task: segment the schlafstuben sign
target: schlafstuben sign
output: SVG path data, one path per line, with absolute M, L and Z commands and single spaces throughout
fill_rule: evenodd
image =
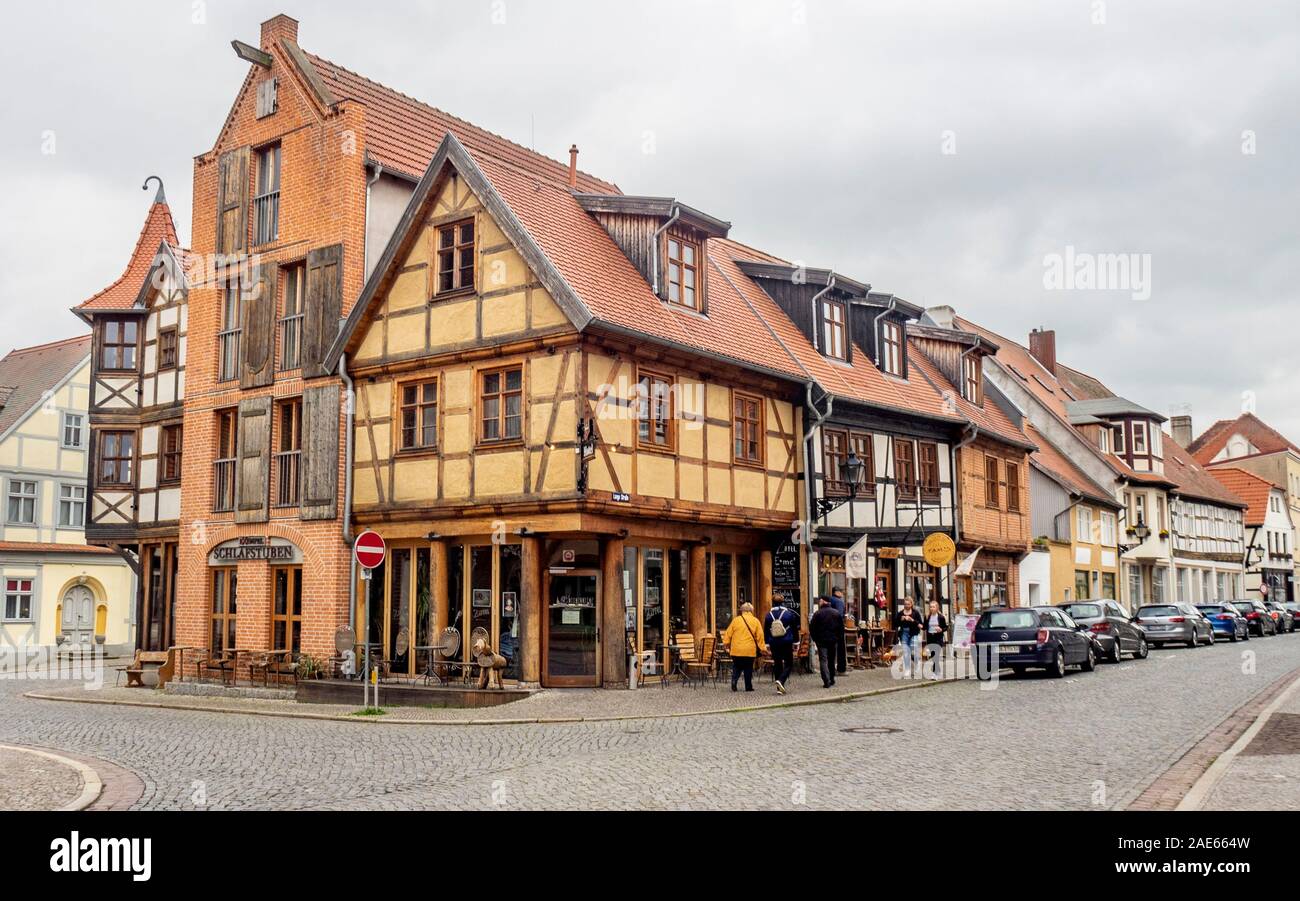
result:
M 222 543 L 213 549 L 209 556 L 209 565 L 214 566 L 228 565 L 241 562 L 260 561 L 287 564 L 299 564 L 303 561 L 300 549 L 289 541 L 280 538 L 253 536 L 245 536 L 234 540 Z

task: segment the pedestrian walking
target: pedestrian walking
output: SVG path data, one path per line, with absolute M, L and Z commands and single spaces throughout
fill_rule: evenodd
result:
M 922 614 L 915 606 L 913 598 L 909 596 L 904 599 L 904 605 L 899 613 L 897 626 L 901 651 L 903 675 L 908 678 L 912 675 L 914 667 L 919 669 L 919 638 L 923 629 Z
M 753 605 L 747 602 L 741 606 L 739 615 L 732 619 L 723 636 L 723 642 L 732 660 L 732 692 L 737 691 L 739 677 L 743 674 L 747 693 L 753 691 L 752 679 L 755 660 L 767 647 L 762 637 L 763 626 L 753 614 Z
M 926 618 L 925 639 L 925 655 L 927 659 L 933 661 L 933 670 L 936 678 L 943 678 L 943 658 L 947 635 L 948 623 L 937 600 L 931 600 Z
M 844 628 L 844 618 L 833 606 L 830 598 L 822 597 L 819 601 L 819 608 L 809 622 L 810 635 L 817 647 L 820 671 L 825 689 L 832 687 L 836 680 L 835 660 L 837 644 L 842 639 Z
M 847 671 L 847 655 L 846 638 L 842 629 L 836 648 L 836 655 L 835 660 L 837 674 L 844 675 Z M 847 608 L 844 589 L 837 586 L 831 590 L 831 605 L 840 615 L 842 622 L 847 615 Z
M 771 609 L 764 620 L 764 630 L 773 659 L 774 675 L 777 693 L 786 694 L 785 686 L 793 670 L 793 656 L 799 630 L 798 618 L 793 611 L 784 606 L 784 598 L 778 594 L 773 596 Z

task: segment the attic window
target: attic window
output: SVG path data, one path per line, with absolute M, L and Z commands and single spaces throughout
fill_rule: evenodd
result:
M 881 342 L 880 367 L 884 372 L 896 376 L 902 376 L 902 360 L 903 356 L 902 331 L 899 323 L 887 320 L 881 323 Z
M 668 281 L 668 302 L 693 310 L 698 310 L 698 270 L 699 248 L 696 244 L 676 236 L 670 236 L 667 243 Z
M 828 356 L 842 360 L 847 360 L 846 333 L 846 313 L 845 306 L 842 302 L 825 297 L 821 303 L 822 331 L 822 350 Z
M 974 404 L 981 405 L 983 401 L 982 392 L 982 361 L 971 354 L 963 358 L 963 382 L 962 389 L 964 398 Z
M 137 370 L 138 322 L 133 319 L 109 319 L 104 322 L 101 345 L 100 369 L 104 371 L 133 371 Z
M 475 235 L 473 218 L 438 227 L 438 294 L 472 290 L 475 286 Z

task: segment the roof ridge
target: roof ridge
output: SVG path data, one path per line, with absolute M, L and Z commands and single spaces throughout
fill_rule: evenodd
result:
M 22 348 L 13 348 L 3 359 L 7 360 L 13 357 L 50 349 L 71 344 L 90 340 L 92 335 L 88 333 L 83 335 L 47 342 Z
M 466 127 L 490 136 L 523 152 L 537 156 L 557 166 L 563 167 L 564 163 L 506 137 L 404 92 L 378 81 L 323 56 L 304 49 L 303 52 L 313 64 L 317 62 L 324 63 L 378 88 L 388 92 Z M 578 174 L 615 189 L 614 183 L 579 168 Z M 364 103 L 357 98 L 340 97 L 336 100 L 352 99 Z M 488 153 L 495 158 L 497 155 Z

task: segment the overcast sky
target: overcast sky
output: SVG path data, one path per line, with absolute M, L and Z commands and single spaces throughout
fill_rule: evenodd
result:
M 423 4 L 230 0 L 89 3 L 53 1 L 6 10 L 9 36 L 0 71 L 8 88 L 0 118 L 0 309 L 3 349 L 65 337 L 85 329 L 67 310 L 118 277 L 134 244 L 151 196 L 139 189 L 148 174 L 162 175 L 184 241 L 190 236 L 192 158 L 210 148 L 248 68 L 229 48 L 233 37 L 257 44 L 260 22 L 281 11 L 299 18 L 302 47 L 559 159 L 577 142 L 583 168 L 634 192 L 672 196 L 733 223 L 732 237 L 789 258 L 836 270 L 925 306 L 944 304 L 1022 343 L 1033 326 L 1056 328 L 1061 359 L 1104 380 L 1115 391 L 1165 414 L 1192 409 L 1197 429 L 1240 412 L 1242 392 L 1255 392 L 1259 414 L 1300 441 L 1300 299 L 1297 295 L 1300 128 L 1300 3 L 1107 0 L 835 2 L 828 0 L 604 0 L 440 0 Z M 1077 254 L 1150 254 L 1150 299 L 1133 300 L 1134 290 L 1046 290 L 1044 259 L 1069 247 Z

